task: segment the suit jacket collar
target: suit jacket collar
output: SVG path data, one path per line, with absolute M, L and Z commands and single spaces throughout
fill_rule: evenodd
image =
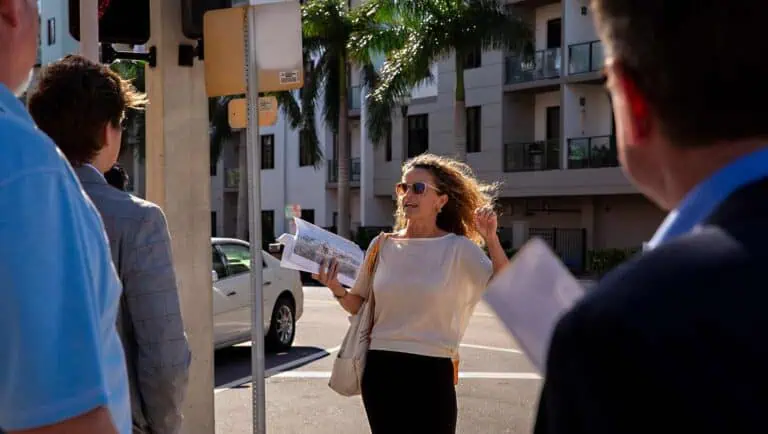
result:
M 107 185 L 107 182 L 103 175 L 94 167 L 90 165 L 81 165 L 83 166 L 75 167 L 74 169 L 79 179 L 82 184 L 92 184 Z
M 722 226 L 727 225 L 739 225 L 751 221 L 759 221 L 762 226 L 768 219 L 768 181 L 768 176 L 755 182 L 749 184 L 736 191 L 717 207 L 704 223 Z

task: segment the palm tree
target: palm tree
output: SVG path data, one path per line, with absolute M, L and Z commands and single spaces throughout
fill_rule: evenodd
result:
M 387 52 L 387 58 L 381 70 L 379 82 L 369 98 L 369 115 L 368 128 L 375 143 L 385 135 L 392 103 L 401 95 L 408 93 L 414 84 L 425 80 L 425 73 L 434 63 L 447 59 L 451 54 L 455 53 L 454 128 L 456 157 L 462 161 L 466 160 L 466 112 L 464 79 L 465 61 L 469 55 L 477 50 L 503 49 L 521 51 L 530 56 L 532 49 L 532 33 L 530 28 L 518 17 L 505 10 L 504 3 L 499 0 L 369 0 L 371 7 L 379 9 L 381 16 L 388 16 L 391 20 L 389 26 L 399 28 L 399 34 L 405 34 L 403 46 Z M 368 44 L 357 44 L 367 50 Z
M 300 127 L 301 139 L 316 145 L 318 142 L 315 129 L 315 108 L 320 103 L 324 123 L 336 136 L 338 153 L 335 157 L 337 162 L 337 178 L 338 210 L 337 235 L 350 238 L 350 160 L 348 91 L 350 86 L 348 73 L 353 64 L 361 67 L 363 85 L 373 86 L 376 78 L 371 59 L 372 52 L 351 48 L 358 35 L 368 35 L 364 41 L 370 48 L 391 49 L 398 39 L 390 32 L 377 28 L 382 16 L 378 9 L 364 4 L 360 7 L 350 10 L 346 0 L 312 0 L 302 5 L 302 27 L 305 56 L 305 85 L 301 93 L 301 110 L 289 108 L 291 103 L 284 93 L 277 95 L 281 106 L 288 113 L 293 127 Z

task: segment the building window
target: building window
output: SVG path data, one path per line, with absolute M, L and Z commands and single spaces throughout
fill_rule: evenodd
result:
M 260 139 L 261 139 L 261 169 L 274 169 L 275 162 L 274 161 L 274 134 L 270 134 L 268 135 L 262 135 Z
M 47 20 L 47 45 L 50 46 L 54 45 L 56 42 L 56 33 L 55 18 L 51 18 Z
M 472 153 L 481 152 L 481 107 L 478 106 L 466 108 L 466 153 Z
M 478 46 L 466 54 L 464 65 L 464 69 L 472 69 L 481 67 L 482 61 L 482 47 Z
M 301 209 L 301 219 L 310 223 L 315 224 L 315 210 L 313 209 Z
M 217 214 L 214 210 L 211 213 L 211 236 L 216 238 L 217 234 Z
M 392 161 L 392 124 L 390 121 L 385 138 L 385 161 L 390 162 L 388 161 Z
M 209 166 L 210 172 L 210 176 L 217 176 L 217 171 L 218 161 L 211 159 Z
M 307 141 L 301 132 L 299 135 L 299 166 L 302 167 L 309 166 L 313 165 L 313 158 L 314 156 L 312 150 L 309 145 L 308 141 Z
M 262 218 L 261 225 L 262 223 L 262 239 L 263 249 L 267 250 L 270 243 L 274 242 L 275 238 L 275 225 L 274 210 L 262 210 L 261 214 Z
M 406 151 L 407 158 L 411 158 L 427 152 L 429 147 L 429 137 L 428 114 L 421 114 L 408 116 L 407 145 L 407 153 Z

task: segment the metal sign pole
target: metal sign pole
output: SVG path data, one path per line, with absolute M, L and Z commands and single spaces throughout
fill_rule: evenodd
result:
M 247 144 L 250 250 L 251 256 L 251 278 L 252 310 L 251 323 L 252 391 L 253 434 L 266 434 L 265 386 L 264 380 L 265 364 L 262 271 L 262 230 L 261 225 L 260 176 L 261 162 L 258 111 L 259 104 L 258 68 L 256 56 L 256 39 L 255 35 L 256 19 L 256 8 L 250 6 L 247 12 L 246 67 L 248 124 L 247 129 Z

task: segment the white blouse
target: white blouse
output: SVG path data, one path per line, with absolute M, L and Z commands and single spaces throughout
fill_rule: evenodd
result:
M 436 238 L 385 239 L 380 247 L 378 265 L 373 281 L 375 310 L 370 349 L 402 352 L 435 357 L 455 357 L 458 353 L 458 346 L 465 332 L 472 314 L 493 273 L 493 266 L 486 253 L 468 238 L 451 234 Z M 367 298 L 367 285 L 355 285 L 350 292 Z M 369 276 L 358 276 L 358 282 L 367 281 Z

